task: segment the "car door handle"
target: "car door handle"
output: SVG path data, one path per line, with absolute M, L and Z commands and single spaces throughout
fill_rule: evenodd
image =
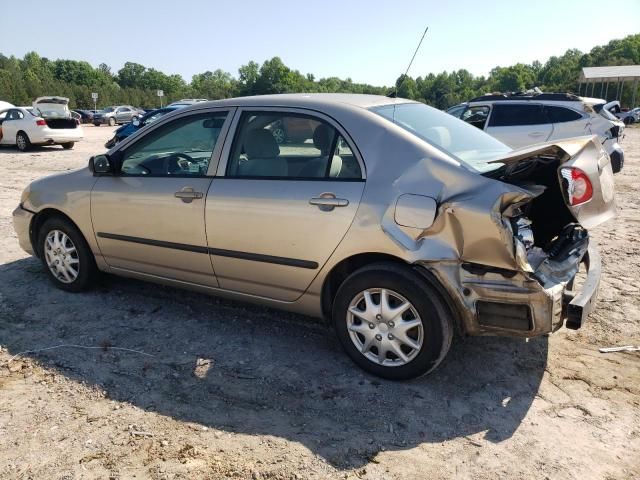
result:
M 337 207 L 344 207 L 349 205 L 348 199 L 336 198 L 335 194 L 331 193 L 324 193 L 317 197 L 311 198 L 308 204 L 317 206 L 323 211 L 330 211 Z
M 528 134 L 530 135 L 528 136 L 533 137 L 541 137 L 545 135 L 545 133 L 543 132 L 533 132 Z
M 203 192 L 197 192 L 191 187 L 185 187 L 179 191 L 174 193 L 174 196 L 181 199 L 184 203 L 189 203 L 193 201 L 193 199 L 200 199 L 204 196 Z

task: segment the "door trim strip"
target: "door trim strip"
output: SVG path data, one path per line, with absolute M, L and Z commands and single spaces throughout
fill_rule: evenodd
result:
M 102 232 L 98 232 L 96 237 L 114 240 L 134 243 L 197 253 L 202 253 L 217 256 L 282 265 L 308 269 L 317 269 L 319 265 L 316 262 L 305 260 L 260 254 L 222 249 L 205 247 L 193 245 L 142 238 Z

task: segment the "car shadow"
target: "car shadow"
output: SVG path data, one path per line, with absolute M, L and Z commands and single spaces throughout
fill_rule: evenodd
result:
M 276 436 L 302 444 L 340 469 L 363 466 L 380 451 L 410 449 L 418 445 L 475 435 L 473 441 L 501 442 L 515 434 L 538 391 L 547 361 L 548 339 L 544 337 L 531 340 L 483 337 L 457 340 L 441 367 L 429 376 L 406 382 L 390 382 L 368 375 L 356 367 L 341 350 L 331 332 L 319 322 L 297 315 L 106 275 L 97 289 L 81 294 L 69 294 L 52 287 L 37 259 L 27 258 L 0 266 L 0 342 L 11 354 L 61 344 L 99 346 L 103 349 L 60 348 L 27 355 L 73 380 L 98 386 L 112 399 L 185 421 L 231 432 Z M 109 347 L 127 348 L 151 355 L 115 350 Z
M 14 145 L 0 145 L 0 154 L 10 154 L 27 155 L 35 153 L 42 153 L 60 151 L 66 151 L 59 145 L 31 145 L 27 151 L 22 152 Z

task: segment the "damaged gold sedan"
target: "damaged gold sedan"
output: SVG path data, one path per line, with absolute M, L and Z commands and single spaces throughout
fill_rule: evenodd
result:
M 25 191 L 13 219 L 21 247 L 40 258 L 53 283 L 72 293 L 90 288 L 100 271 L 186 288 L 329 319 L 348 355 L 365 370 L 388 379 L 407 379 L 432 371 L 445 357 L 455 332 L 468 335 L 502 335 L 528 337 L 550 333 L 563 326 L 579 329 L 594 306 L 600 277 L 600 261 L 586 231 L 615 215 L 613 175 L 609 157 L 593 136 L 513 150 L 472 126 L 420 103 L 377 96 L 328 94 L 298 94 L 240 98 L 201 103 L 166 116 L 129 137 L 105 154 L 91 158 L 88 168 L 35 181 Z

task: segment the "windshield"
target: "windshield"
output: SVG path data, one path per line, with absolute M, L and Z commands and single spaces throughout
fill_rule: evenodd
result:
M 107 107 L 102 110 L 103 113 L 110 113 L 114 111 L 116 109 L 113 107 Z
M 372 108 L 374 112 L 393 122 L 434 146 L 442 150 L 473 170 L 481 173 L 497 169 L 502 164 L 489 162 L 511 151 L 511 148 L 475 127 L 446 113 L 421 103 L 407 103 L 394 106 L 390 105 Z

